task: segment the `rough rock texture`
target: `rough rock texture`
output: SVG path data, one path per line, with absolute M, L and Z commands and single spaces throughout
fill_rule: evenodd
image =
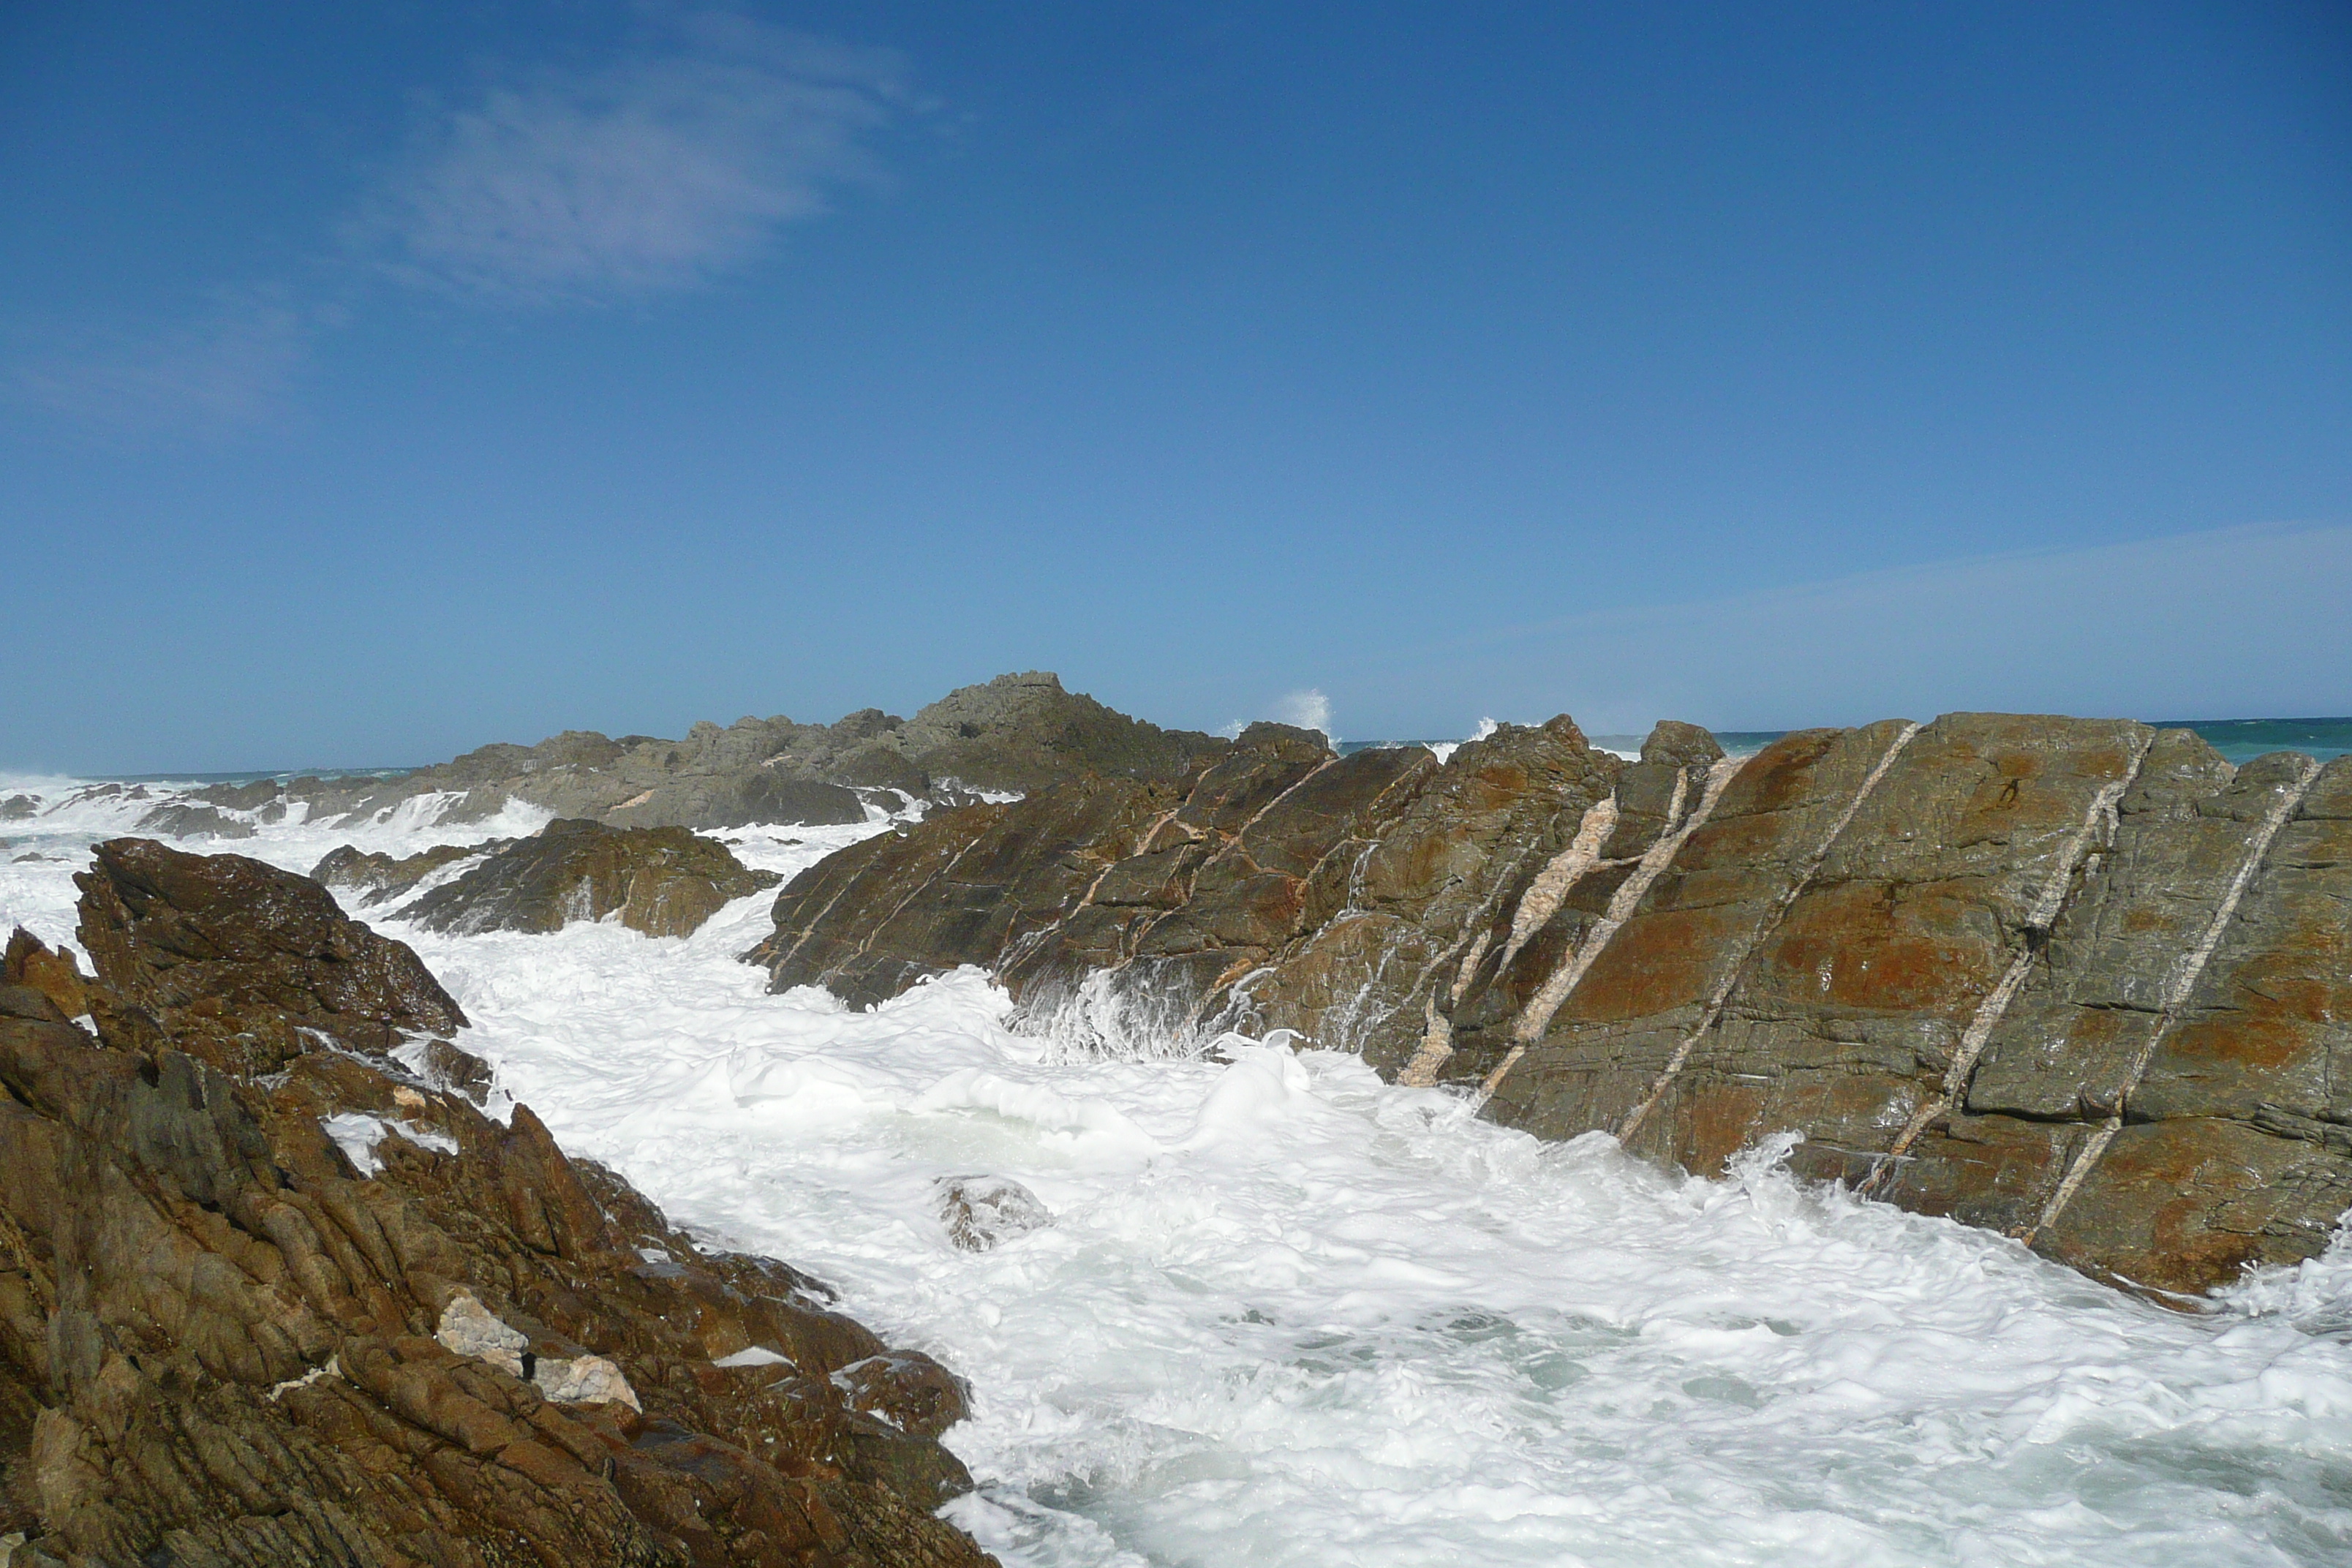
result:
M 960 963 L 992 966 L 1019 1000 L 1027 1026 L 1080 1042 L 1290 1028 L 1414 1084 L 1462 1083 L 1499 1120 L 1555 1138 L 1601 1129 L 1649 1157 L 1712 1174 L 1742 1148 L 1795 1132 L 1794 1169 L 2009 1233 L 2095 1276 L 2177 1300 L 2233 1279 L 2242 1266 L 2315 1255 L 2352 1200 L 2352 765 L 2281 753 L 2234 769 L 2195 735 L 2123 721 L 1966 713 L 1794 734 L 1738 763 L 1694 726 L 1660 724 L 1633 764 L 1591 750 L 1565 718 L 1460 747 L 1444 765 L 1416 748 L 1332 757 L 1316 739 L 1264 726 L 1177 785 L 1129 790 L 1085 813 L 1066 785 L 1007 806 L 950 814 L 823 861 L 779 895 L 776 935 L 751 953 L 779 985 L 822 983 L 865 1005 Z
M 909 829 L 866 839 L 795 878 L 779 897 L 775 931 L 747 956 L 770 968 L 772 990 L 821 983 L 858 1006 L 871 1006 L 918 982 L 966 963 L 992 963 L 1014 942 L 1032 938 L 1084 899 L 1089 885 L 1182 798 L 1169 786 L 1090 777 L 1006 805 L 985 804 L 934 814 Z
M 526 1108 L 506 1127 L 373 1053 L 320 1047 L 257 1077 L 224 1031 L 301 1037 L 313 999 L 348 992 L 350 954 L 289 948 L 281 905 L 299 901 L 235 858 L 153 855 L 115 843 L 84 888 L 83 931 L 116 933 L 95 982 L 20 934 L 0 984 L 0 1533 L 23 1532 L 14 1564 L 365 1565 L 978 1565 L 988 1559 L 930 1510 L 970 1481 L 935 1436 L 963 1414 L 961 1385 L 925 1356 L 891 1350 L 825 1305 L 823 1287 L 772 1260 L 703 1253 L 614 1175 L 566 1158 Z M 222 1004 L 185 1028 L 194 1004 L 147 1005 L 189 995 Z M 96 1035 L 67 1020 L 76 1000 L 91 1002 Z M 377 971 L 421 973 L 421 966 L 375 954 Z
M 514 841 L 501 839 L 473 846 L 448 844 L 434 846 L 411 856 L 397 858 L 382 852 L 364 852 L 347 845 L 331 851 L 312 868 L 311 877 L 327 886 L 346 889 L 358 894 L 361 906 L 369 907 L 399 900 L 430 875 L 451 864 L 506 847 Z
M 679 741 L 570 731 L 530 746 L 495 744 L 410 773 L 215 786 L 155 807 L 140 830 L 235 837 L 253 831 L 240 813 L 267 823 L 299 803 L 312 820 L 365 821 L 421 797 L 438 796 L 436 820 L 478 823 L 517 803 L 616 826 L 717 828 L 755 824 L 853 824 L 866 821 L 866 800 L 887 807 L 916 799 L 962 805 L 987 793 L 1022 793 L 1089 774 L 1160 781 L 1177 780 L 1228 749 L 1221 738 L 1132 721 L 1083 694 L 1068 693 L 1053 674 L 1030 671 L 958 689 L 907 720 L 868 708 L 826 726 L 746 717 L 729 726 L 698 722 Z
M 1170 731 L 1120 714 L 1086 695 L 1067 693 L 1051 672 L 1003 675 L 982 685 L 962 688 L 921 710 L 910 722 L 883 738 L 888 746 L 935 778 L 982 790 L 1027 792 L 1086 773 L 1154 780 L 1177 780 L 1226 748 L 1223 742 L 1199 732 Z
M 238 856 L 193 856 L 145 839 L 115 839 L 95 847 L 93 868 L 74 879 L 82 891 L 79 936 L 108 993 L 149 1016 L 184 1042 L 201 1035 L 216 1042 L 215 1052 L 242 1071 L 268 1072 L 307 1049 L 306 1037 L 321 1036 L 351 1049 L 384 1050 L 412 1034 L 445 1034 L 465 1026 L 464 1015 L 410 949 L 343 915 L 331 893 L 313 880 Z M 107 1026 L 104 997 L 93 1009 Z
M 214 805 L 192 802 L 177 802 L 156 807 L 142 816 L 135 826 L 137 832 L 183 838 L 194 837 L 238 839 L 254 837 L 257 828 L 245 821 L 226 816 Z
M 1023 1184 L 1009 1178 L 974 1175 L 941 1178 L 934 1184 L 938 1213 L 950 1241 L 961 1249 L 973 1252 L 991 1250 L 999 1244 L 1053 1224 L 1051 1211 Z
M 723 845 L 679 827 L 616 828 L 584 820 L 557 820 L 537 834 L 496 850 L 452 881 L 427 891 L 402 912 L 428 930 L 468 933 L 489 930 L 552 932 L 573 920 L 597 921 L 614 914 L 625 927 L 654 936 L 685 935 L 696 930 L 728 901 L 777 884 L 776 873 L 747 869 Z

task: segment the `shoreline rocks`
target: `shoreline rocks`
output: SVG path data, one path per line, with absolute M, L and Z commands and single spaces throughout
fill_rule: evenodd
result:
M 117 839 L 83 879 L 82 932 L 98 976 L 17 932 L 0 974 L 0 1534 L 20 1534 L 12 1563 L 499 1565 L 515 1563 L 956 1568 L 991 1561 L 931 1510 L 971 1481 L 936 1436 L 964 1414 L 962 1385 L 926 1356 L 891 1348 L 830 1307 L 824 1287 L 777 1261 L 703 1251 L 610 1171 L 567 1158 L 526 1106 L 503 1126 L 385 1054 L 401 1036 L 462 1026 L 462 1015 L 407 949 L 342 916 L 318 883 L 251 862 Z
M 573 921 L 615 918 L 626 928 L 652 936 L 689 935 L 728 902 L 777 884 L 777 874 L 747 868 L 721 844 L 678 827 L 616 828 L 584 820 L 558 819 L 535 835 L 496 847 L 455 879 L 430 889 L 400 912 L 426 930 L 464 934 L 498 930 L 545 933 Z
M 2259 1264 L 2315 1257 L 2352 1195 L 2352 764 L 2279 753 L 2233 768 L 2194 733 L 2116 721 L 1969 713 L 1792 734 L 1738 762 L 1692 725 L 1660 724 L 1633 763 L 1591 749 L 1566 717 L 1462 745 L 1443 763 L 1420 747 L 1332 755 L 1317 738 L 1260 726 L 1179 781 L 1075 780 L 1006 805 L 953 810 L 836 853 L 782 889 L 772 935 L 747 954 L 779 989 L 816 983 L 863 1007 L 963 963 L 992 969 L 1016 999 L 1021 1026 L 1085 1048 L 1285 1027 L 1412 1084 L 1461 1086 L 1496 1120 L 1556 1139 L 1604 1130 L 1646 1158 L 1714 1175 L 1740 1150 L 1793 1132 L 1792 1170 L 2006 1233 L 2096 1278 L 2180 1303 Z

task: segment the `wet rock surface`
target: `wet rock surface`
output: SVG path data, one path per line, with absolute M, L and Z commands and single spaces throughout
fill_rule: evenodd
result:
M 679 827 L 617 828 L 589 821 L 559 819 L 531 837 L 498 847 L 456 879 L 425 893 L 401 913 L 429 930 L 467 933 L 498 930 L 544 933 L 574 921 L 616 917 L 621 924 L 651 936 L 688 935 L 730 900 L 777 884 L 775 873 L 748 869 L 721 844 Z
M 341 888 L 354 893 L 362 908 L 395 902 L 408 895 L 423 881 L 449 865 L 507 847 L 513 840 L 499 839 L 478 845 L 440 844 L 398 859 L 383 852 L 363 852 L 350 845 L 340 847 L 324 856 L 310 873 L 313 879 L 331 888 Z
M 443 1035 L 465 1026 L 464 1014 L 410 949 L 349 918 L 320 883 L 244 857 L 193 855 L 135 837 L 103 842 L 93 849 L 93 868 L 75 878 L 81 893 L 78 935 L 104 986 L 90 998 L 101 1029 L 109 1026 L 109 1008 L 130 1007 L 119 1026 L 136 1035 L 158 1025 L 177 1039 L 209 1038 L 222 1058 L 244 1070 L 269 1072 L 320 1038 L 352 1049 L 384 1051 L 411 1035 Z
M 962 963 L 993 968 L 1020 1003 L 1022 1026 L 1079 1046 L 1288 1028 L 1412 1084 L 1462 1085 L 1496 1119 L 1556 1139 L 1604 1130 L 1647 1157 L 1713 1175 L 1741 1150 L 1794 1132 L 1793 1167 L 1904 1205 L 2004 1231 L 2096 1277 L 2175 1300 L 2324 1248 L 2352 1198 L 2352 765 L 2279 753 L 2235 769 L 2192 733 L 2116 721 L 1969 713 L 1792 734 L 1738 762 L 1693 725 L 1660 724 L 1632 764 L 1591 749 L 1566 718 L 1462 745 L 1444 764 L 1419 747 L 1331 755 L 1318 736 L 1262 725 L 1181 779 L 1063 784 L 1009 805 L 953 811 L 829 857 L 779 894 L 776 934 L 749 954 L 779 987 L 818 983 L 865 1006 Z
M 962 1251 L 989 1251 L 1001 1243 L 1051 1225 L 1053 1216 L 1044 1204 L 1023 1184 L 1009 1178 L 976 1175 L 942 1178 L 935 1186 L 936 1208 L 950 1241 Z
M 892 1349 L 829 1308 L 824 1287 L 773 1260 L 703 1252 L 610 1172 L 567 1159 L 526 1107 L 505 1126 L 382 1053 L 394 1035 L 463 1022 L 413 954 L 341 916 L 318 884 L 246 861 L 115 841 L 83 881 L 82 929 L 100 973 L 91 978 L 19 932 L 0 979 L 0 1534 L 21 1533 L 16 1564 L 977 1564 L 989 1560 L 930 1510 L 970 1482 L 935 1436 L 963 1414 L 962 1386 L 923 1355 Z M 255 1072 L 251 1040 L 294 1043 L 268 1073 Z

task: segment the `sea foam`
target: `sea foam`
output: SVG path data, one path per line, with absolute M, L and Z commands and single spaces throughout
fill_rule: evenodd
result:
M 1010 1001 L 977 971 L 944 976 L 866 1014 L 811 989 L 773 997 L 737 955 L 765 932 L 766 896 L 739 900 L 690 938 L 650 939 L 607 924 L 454 938 L 367 916 L 415 946 L 475 1020 L 461 1044 L 496 1065 L 500 1104 L 528 1101 L 572 1152 L 614 1164 L 710 1246 L 771 1252 L 829 1279 L 855 1316 L 945 1361 L 973 1383 L 975 1415 L 948 1436 L 982 1485 L 950 1512 L 1011 1564 L 2084 1564 L 2343 1563 L 2352 1547 L 2352 1248 L 2251 1279 L 2195 1317 L 2124 1298 L 1995 1237 L 1790 1179 L 1779 1143 L 1748 1152 L 1720 1182 L 1685 1178 L 1636 1163 L 1602 1134 L 1553 1145 L 1486 1123 L 1454 1092 L 1385 1085 L 1352 1056 L 1230 1037 L 1205 1052 L 1069 1053 L 1013 1031 Z M 0 864 L 0 918 L 69 942 L 73 887 L 90 837 L 127 826 L 116 805 L 98 802 L 0 829 L 41 861 Z M 936 1183 L 976 1172 L 1019 1181 L 1054 1220 L 977 1254 L 952 1246 L 940 1221 Z M 258 826 L 255 838 L 209 845 L 305 870 L 338 842 L 404 852 L 459 833 L 415 821 Z M 730 833 L 741 859 L 790 874 L 878 826 Z

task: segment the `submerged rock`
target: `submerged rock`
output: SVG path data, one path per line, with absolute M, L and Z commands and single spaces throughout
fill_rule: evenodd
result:
M 615 915 L 624 926 L 653 936 L 688 935 L 728 902 L 778 883 L 777 874 L 743 868 L 725 846 L 678 828 L 615 828 L 583 820 L 557 820 L 534 836 L 500 847 L 453 881 L 425 893 L 403 913 L 429 930 L 466 933 L 499 930 L 549 933 L 575 920 L 597 921 Z
M 1026 1187 L 1010 1178 L 971 1175 L 940 1178 L 934 1185 L 936 1206 L 950 1241 L 964 1251 L 989 1251 L 1000 1243 L 1053 1224 L 1051 1212 Z
M 1087 1046 L 1289 1028 L 1412 1084 L 1461 1084 L 1496 1119 L 1557 1139 L 1603 1130 L 1651 1159 L 1714 1175 L 1742 1152 L 1795 1133 L 1791 1167 L 1911 1207 L 1999 1228 L 2096 1277 L 2176 1300 L 2326 1248 L 2352 1191 L 2352 763 L 2279 754 L 2234 769 L 2192 734 L 2116 721 L 1957 713 L 1934 721 L 1797 732 L 1737 763 L 1696 726 L 1661 723 L 1632 764 L 1591 749 L 1566 718 L 1462 744 L 1443 765 L 1418 747 L 1337 756 L 1294 733 L 1257 730 L 1179 782 L 1060 784 L 1010 805 L 950 812 L 828 857 L 778 895 L 775 933 L 749 953 L 778 988 L 817 983 L 864 1006 L 963 963 L 991 967 L 1016 997 L 1020 1026 Z
M 0 1532 L 16 1534 L 16 1564 L 207 1563 L 499 1565 L 519 1563 L 977 1568 L 987 1557 L 931 1510 L 971 1481 L 934 1436 L 967 1408 L 957 1380 L 826 1308 L 824 1288 L 779 1262 L 703 1252 L 610 1172 L 567 1159 L 527 1107 L 503 1127 L 458 1097 L 403 1074 L 362 1030 L 325 1044 L 326 997 L 376 996 L 371 1025 L 460 1022 L 409 951 L 334 914 L 323 888 L 250 862 L 116 841 L 84 881 L 83 931 L 105 937 L 96 980 L 19 932 L 0 974 Z M 365 1175 L 349 1163 L 327 1128 L 360 1121 L 378 1127 Z M 246 1037 L 294 1041 L 294 1053 L 259 1075 L 234 1045 Z M 350 972 L 405 977 L 406 990 L 378 994 L 351 984 Z M 58 994 L 88 1001 L 97 1034 L 68 1022 Z

